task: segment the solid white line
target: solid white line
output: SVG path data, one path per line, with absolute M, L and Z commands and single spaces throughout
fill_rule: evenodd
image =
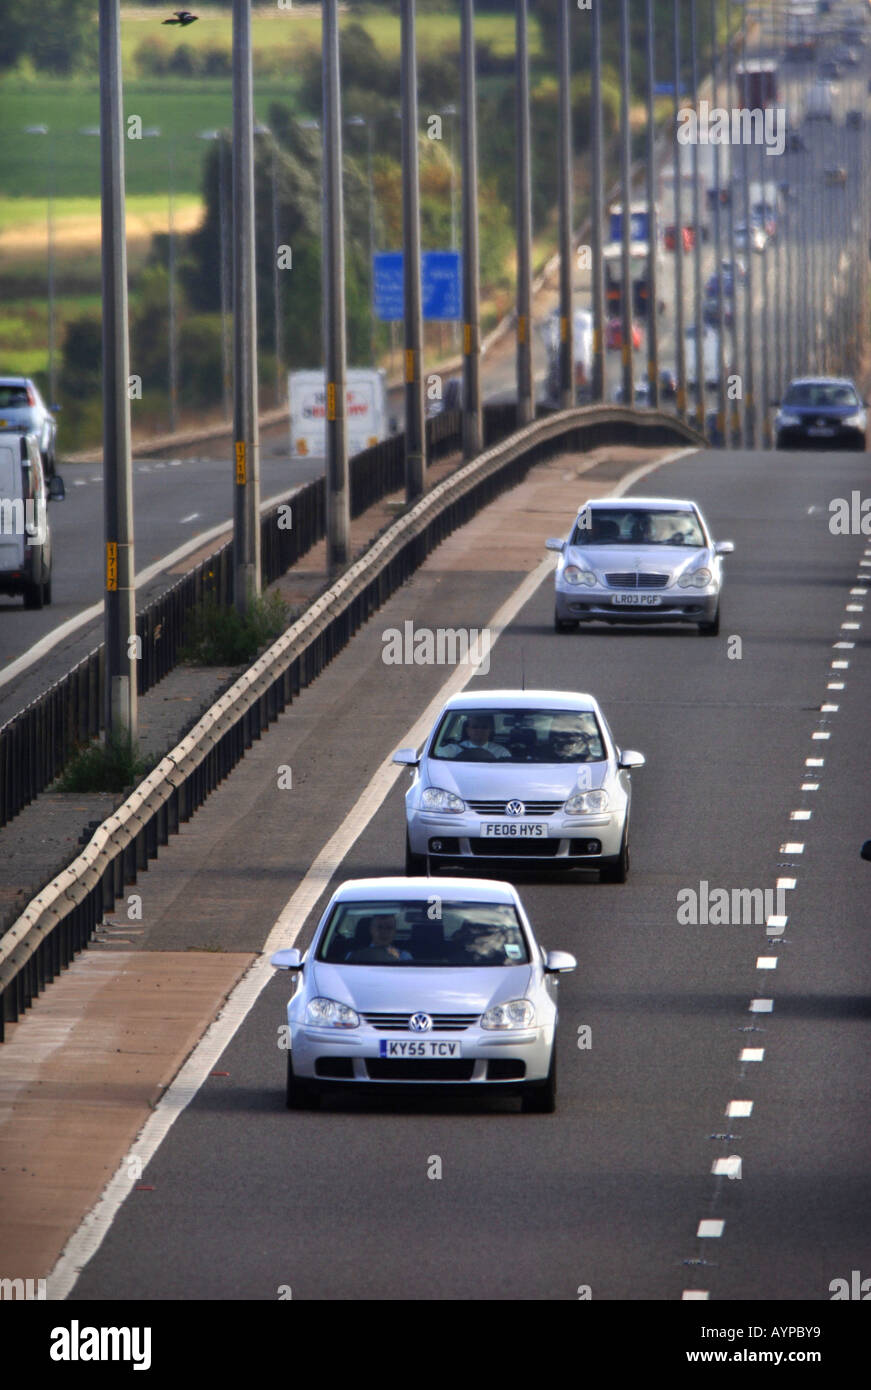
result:
M 100 601 L 59 625 L 36 643 L 25 654 L 11 662 L 0 673 L 0 689 L 44 656 L 62 641 L 84 626 L 102 616 L 105 605 Z M 136 589 L 143 586 L 165 570 L 170 568 L 189 554 L 232 528 L 232 519 L 228 520 L 199 533 L 139 573 L 134 580 Z M 285 491 L 271 497 L 261 504 L 261 512 L 287 499 L 290 494 Z
M 353 809 L 319 853 L 272 926 L 261 953 L 229 995 L 222 1010 L 203 1035 L 130 1146 L 145 1168 L 176 1120 L 193 1099 L 253 1007 L 259 995 L 275 974 L 268 960 L 276 950 L 293 946 L 306 920 L 351 848 L 376 814 L 404 769 L 387 761 L 375 773 Z M 67 1298 L 81 1271 L 100 1247 L 119 1209 L 138 1179 L 131 1179 L 126 1155 L 99 1199 L 67 1243 L 46 1283 L 51 1300 Z M 491 647 L 556 566 L 556 557 L 549 554 L 506 600 L 487 625 L 491 633 Z M 447 698 L 463 689 L 476 672 L 475 666 L 459 665 L 397 746 L 420 746 Z M 655 469 L 698 450 L 685 448 L 632 471 L 610 495 L 619 496 Z
M 191 514 L 184 518 L 180 518 L 180 524 L 186 524 L 199 518 L 200 514 L 199 511 Z

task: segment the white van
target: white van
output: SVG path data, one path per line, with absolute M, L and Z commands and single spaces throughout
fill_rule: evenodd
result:
M 0 593 L 24 596 L 25 607 L 36 609 L 51 601 L 51 536 L 47 513 L 48 500 L 62 500 L 65 495 L 63 480 L 55 474 L 47 488 L 37 437 L 31 434 L 0 433 Z
M 352 456 L 383 440 L 388 434 L 387 399 L 384 369 L 348 369 L 346 373 L 346 409 L 345 414 L 348 456 Z M 289 374 L 290 438 L 292 458 L 324 457 L 326 433 L 326 383 L 324 370 L 298 370 Z

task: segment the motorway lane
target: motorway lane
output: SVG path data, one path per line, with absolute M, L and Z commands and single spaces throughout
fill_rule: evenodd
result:
M 828 1298 L 828 1282 L 869 1263 L 867 1084 L 869 972 L 866 929 L 868 883 L 857 855 L 870 808 L 856 772 L 869 764 L 867 638 L 849 652 L 832 651 L 865 541 L 828 533 L 828 501 L 864 483 L 864 456 L 734 455 L 703 454 L 663 469 L 635 490 L 698 498 L 719 538 L 734 538 L 721 638 L 704 640 L 691 632 L 598 630 L 558 637 L 551 631 L 552 593 L 546 581 L 494 649 L 487 685 L 514 684 L 523 661 L 527 686 L 588 687 L 600 698 L 619 742 L 646 752 L 649 766 L 634 776 L 633 870 L 625 886 L 529 879 L 520 888 L 544 944 L 576 952 L 580 969 L 561 983 L 559 1110 L 554 1117 L 520 1116 L 510 1102 L 331 1098 L 321 1114 L 287 1114 L 282 1107 L 283 1056 L 274 1045 L 288 986 L 280 977 L 268 986 L 216 1067 L 230 1077 L 210 1079 L 160 1148 L 143 1178 L 155 1191 L 130 1195 L 72 1298 L 274 1298 L 279 1285 L 291 1285 L 294 1298 L 573 1298 L 584 1283 L 596 1299 L 675 1299 L 684 1288 L 708 1289 L 712 1298 Z M 204 916 L 197 890 L 212 893 L 217 939 L 243 946 L 268 927 L 285 857 L 288 894 L 309 859 L 296 840 L 324 839 L 431 695 L 433 671 L 380 666 L 381 632 L 409 615 L 420 623 L 480 624 L 513 579 L 435 563 L 405 586 L 251 755 L 259 760 L 259 789 L 238 773 L 216 797 L 233 797 L 236 822 L 201 860 L 201 875 L 173 900 L 180 947 L 186 915 Z M 778 872 L 797 877 L 776 975 L 755 969 L 759 951 L 773 954 L 762 925 L 680 926 L 675 894 L 687 886 L 772 887 Z M 403 838 L 401 782 L 341 866 L 340 877 L 399 869 Z M 833 658 L 850 660 L 818 794 L 799 792 Z M 299 768 L 304 805 L 275 802 L 274 772 L 301 713 L 306 737 L 293 758 L 321 756 Z M 744 1163 L 742 1181 L 711 1177 L 713 1159 L 736 1152 Z M 697 1223 L 707 1217 L 727 1222 L 720 1240 L 697 1240 Z M 795 827 L 788 815 L 815 794 L 812 822 Z M 751 1118 L 726 1120 L 726 1104 L 752 1098 Z M 206 882 L 208 869 L 238 886 L 234 900 Z M 152 880 L 159 896 L 163 854 L 143 885 L 146 921 Z M 738 1063 L 739 1048 L 764 1046 L 763 1063 Z M 750 1014 L 749 1000 L 774 996 L 773 1015 Z M 589 1052 L 573 1045 L 580 1025 L 593 1028 Z M 786 857 L 779 845 L 801 838 L 806 854 Z M 729 636 L 743 639 L 741 660 L 726 656 Z M 442 1180 L 426 1178 L 432 1155 L 442 1158 Z M 167 862 L 185 852 L 180 840 L 166 850 Z

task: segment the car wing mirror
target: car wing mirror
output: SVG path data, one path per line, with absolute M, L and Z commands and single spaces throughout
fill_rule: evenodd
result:
M 49 501 L 54 501 L 65 500 L 65 487 L 63 479 L 58 475 L 54 475 L 49 479 L 47 496 Z
M 403 748 L 396 751 L 392 757 L 392 763 L 413 767 L 419 766 L 419 758 L 417 752 L 414 748 Z
M 862 858 L 868 861 L 871 861 L 871 840 L 867 840 L 863 844 L 861 848 L 860 854 Z
M 731 541 L 723 541 L 715 544 L 714 549 L 715 553 L 719 555 L 726 555 L 734 553 L 734 543 Z
M 270 963 L 275 969 L 284 970 L 299 970 L 303 968 L 303 962 L 301 952 L 296 948 L 278 950 L 270 957 Z
M 548 538 L 545 543 L 546 549 L 560 553 L 562 553 L 565 547 L 565 542 L 558 538 Z
M 569 953 L 562 951 L 548 951 L 545 958 L 545 973 L 567 973 L 576 969 L 577 965 L 576 958 Z
M 620 753 L 618 763 L 618 767 L 622 769 L 627 769 L 640 768 L 646 765 L 646 760 L 644 755 L 639 752 L 632 750 L 626 750 Z

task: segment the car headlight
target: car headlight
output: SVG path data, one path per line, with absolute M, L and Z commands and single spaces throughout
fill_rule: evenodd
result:
M 528 999 L 518 999 L 492 1006 L 481 1017 L 480 1026 L 485 1029 L 522 1029 L 532 1025 L 535 1018 L 534 1005 Z
M 678 580 L 679 587 L 685 588 L 692 587 L 703 588 L 708 586 L 712 580 L 712 575 L 710 570 L 705 567 L 701 567 L 689 572 L 683 573 Z
M 343 1003 L 324 997 L 315 997 L 308 1002 L 305 1014 L 305 1023 L 317 1026 L 340 1028 L 352 1028 L 360 1026 L 360 1018 L 356 1011 Z
M 780 412 L 777 417 L 778 426 L 790 428 L 799 426 L 802 422 L 800 416 L 784 412 Z
M 428 787 L 421 794 L 421 810 L 460 813 L 465 810 L 465 803 L 460 797 L 448 790 L 432 787 Z
M 596 585 L 597 581 L 596 576 L 593 572 L 581 569 L 575 565 L 567 565 L 563 572 L 563 577 L 568 584 L 579 586 L 586 586 L 591 587 Z
M 858 429 L 864 429 L 866 425 L 866 419 L 865 412 L 861 411 L 843 419 L 842 424 L 845 426 Z
M 606 811 L 608 804 L 608 794 L 603 790 L 575 792 L 565 803 L 564 811 L 568 814 L 577 814 Z

